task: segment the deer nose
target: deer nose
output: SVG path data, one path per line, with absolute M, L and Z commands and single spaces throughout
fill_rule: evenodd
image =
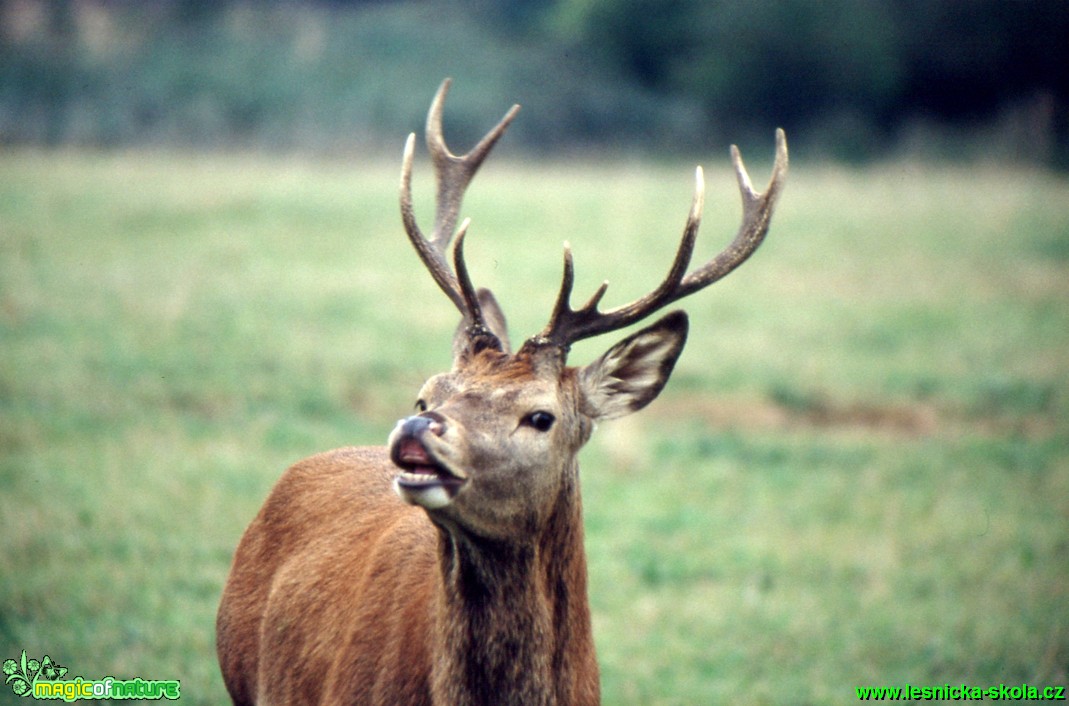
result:
M 437 436 L 442 436 L 446 428 L 446 419 L 439 414 L 434 412 L 426 412 L 419 415 L 408 417 L 399 421 L 400 432 L 401 436 L 408 437 L 417 437 L 426 430 Z

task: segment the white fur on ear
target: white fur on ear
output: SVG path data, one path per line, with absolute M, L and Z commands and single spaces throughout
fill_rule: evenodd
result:
M 612 347 L 596 361 L 580 370 L 580 383 L 584 396 L 584 412 L 596 419 L 609 419 L 623 416 L 644 407 L 660 393 L 668 379 L 685 341 L 687 329 L 686 316 L 681 312 L 676 312 L 665 317 L 653 325 L 634 334 Z

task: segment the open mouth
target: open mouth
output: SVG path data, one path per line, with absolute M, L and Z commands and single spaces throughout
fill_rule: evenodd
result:
M 447 504 L 466 481 L 435 461 L 417 438 L 409 437 L 398 441 L 392 450 L 391 456 L 393 461 L 401 470 L 395 478 L 395 484 L 402 497 L 421 506 Z

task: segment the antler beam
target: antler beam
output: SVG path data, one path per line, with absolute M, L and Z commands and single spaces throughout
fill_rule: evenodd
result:
M 425 237 L 417 224 L 412 204 L 411 179 L 416 134 L 410 134 L 405 145 L 402 166 L 400 189 L 401 216 L 407 234 L 422 261 L 438 285 L 454 303 L 473 331 L 485 329 L 479 303 L 463 262 L 461 243 L 468 221 L 461 225 L 454 254 L 454 269 L 450 268 L 446 253 L 451 242 L 465 191 L 480 166 L 519 111 L 520 105 L 514 105 L 496 125 L 467 153 L 459 157 L 451 152 L 445 142 L 442 129 L 442 117 L 444 102 L 451 83 L 451 79 L 445 79 L 438 90 L 427 116 L 426 129 L 426 144 L 434 166 L 437 184 L 436 209 L 434 225 L 430 238 Z
M 727 275 L 746 260 L 759 247 L 767 233 L 774 206 L 782 188 L 788 167 L 788 156 L 785 132 L 779 128 L 776 132 L 776 154 L 772 175 L 764 192 L 759 193 L 754 190 L 738 149 L 733 144 L 731 152 L 743 206 L 743 219 L 735 238 L 726 248 L 705 264 L 691 272 L 687 273 L 700 224 L 704 198 L 704 180 L 701 166 L 696 169 L 694 196 L 679 248 L 667 275 L 658 287 L 648 294 L 628 304 L 603 312 L 597 308 L 608 286 L 607 282 L 603 283 L 589 300 L 577 309 L 573 309 L 570 303 L 574 278 L 574 268 L 570 246 L 565 244 L 562 284 L 549 322 L 543 331 L 528 342 L 535 346 L 554 345 L 566 350 L 574 342 L 631 325 L 669 304 L 708 286 Z

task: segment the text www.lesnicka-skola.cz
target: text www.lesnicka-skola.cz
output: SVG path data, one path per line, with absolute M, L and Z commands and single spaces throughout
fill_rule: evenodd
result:
M 857 699 L 864 701 L 905 701 L 928 700 L 977 701 L 989 700 L 998 701 L 1050 700 L 1052 701 L 1067 700 L 1066 686 L 1035 686 L 1027 684 L 1008 685 L 1002 684 L 985 687 L 962 685 L 916 686 L 907 684 L 903 686 L 885 687 L 856 687 Z

